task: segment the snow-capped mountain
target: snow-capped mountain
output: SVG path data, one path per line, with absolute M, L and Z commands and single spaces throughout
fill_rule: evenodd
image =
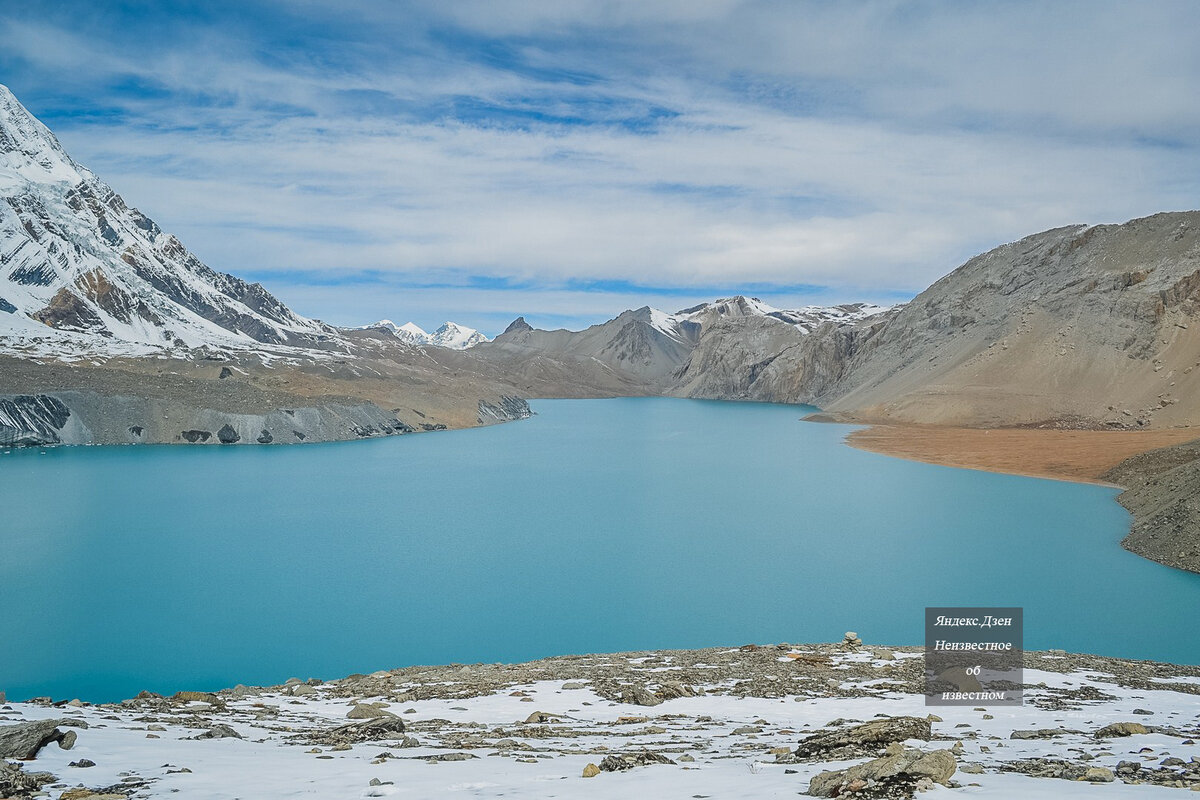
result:
M 756 298 L 739 295 L 700 304 L 671 314 L 648 306 L 626 313 L 617 319 L 631 315 L 654 330 L 677 342 L 693 345 L 708 327 L 719 320 L 732 318 L 753 317 L 775 320 L 795 328 L 802 333 L 810 333 L 823 324 L 832 322 L 838 325 L 850 325 L 889 309 L 869 303 L 857 303 L 832 306 L 809 306 L 790 310 L 778 309 Z
M 868 303 L 856 303 L 831 306 L 809 306 L 788 310 L 776 308 L 756 298 L 739 295 L 687 308 L 669 316 L 675 320 L 686 320 L 705 324 L 718 318 L 758 316 L 776 319 L 791 325 L 806 333 L 811 332 L 824 323 L 831 322 L 841 325 L 853 324 L 863 319 L 888 310 L 888 308 Z
M 312 346 L 335 336 L 334 329 L 296 314 L 262 287 L 211 269 L 189 252 L 178 239 L 163 230 L 66 153 L 55 136 L 23 107 L 6 87 L 0 84 L 0 349 L 25 355 L 76 356 L 140 355 L 209 346 L 243 349 Z
M 464 350 L 483 342 L 489 341 L 488 337 L 474 329 L 448 321 L 432 333 L 428 333 L 411 321 L 400 326 L 387 319 L 365 326 L 359 329 L 368 329 L 385 330 L 400 340 L 412 345 L 427 345 L 459 350 Z

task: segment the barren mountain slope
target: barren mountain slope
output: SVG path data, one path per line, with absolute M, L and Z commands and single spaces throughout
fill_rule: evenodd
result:
M 931 423 L 983 427 L 1020 425 L 1090 428 L 1159 428 L 1200 424 L 1200 372 L 1200 212 L 1162 213 L 1120 225 L 1074 226 L 1042 232 L 973 258 L 889 317 L 875 333 L 849 343 L 849 358 L 838 380 L 813 392 L 820 405 L 842 419 Z
M 788 367 L 788 358 L 772 368 L 771 361 L 818 329 L 847 327 L 883 311 L 880 307 L 865 304 L 778 310 L 754 298 L 735 296 L 670 313 L 647 307 L 624 312 L 612 320 L 581 331 L 545 331 L 532 328 L 521 317 L 493 342 L 474 347 L 471 352 L 489 362 L 502 365 L 523 393 L 542 397 L 662 394 L 723 399 L 794 400 L 795 384 L 804 380 Z M 817 348 L 823 354 L 829 345 L 822 343 Z

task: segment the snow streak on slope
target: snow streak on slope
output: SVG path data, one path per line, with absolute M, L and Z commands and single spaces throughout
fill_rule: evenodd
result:
M 295 314 L 260 285 L 212 270 L 90 172 L 70 158 L 53 134 L 24 108 L 5 86 L 0 85 L 0 352 L 68 358 L 162 353 L 202 347 L 253 348 L 279 352 L 295 347 L 313 347 L 336 336 L 332 328 Z

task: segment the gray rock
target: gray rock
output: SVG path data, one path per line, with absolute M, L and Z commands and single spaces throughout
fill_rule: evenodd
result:
M 405 732 L 405 725 L 399 717 L 390 714 L 386 714 L 381 717 L 348 723 L 333 729 L 328 736 L 329 740 L 344 741 L 355 743 L 377 740 L 394 737 Z
M 240 436 L 234 428 L 230 424 L 226 424 L 217 432 L 217 437 L 220 443 L 225 444 L 233 444 L 241 440 Z
M 1145 726 L 1139 723 L 1133 722 L 1118 722 L 1106 726 L 1095 733 L 1095 738 L 1109 738 L 1124 737 L 1135 735 L 1145 734 L 1149 732 Z
M 874 720 L 848 728 L 817 732 L 801 741 L 793 754 L 799 759 L 842 759 L 876 754 L 887 745 L 912 739 L 927 741 L 932 738 L 932 725 L 928 719 L 904 716 Z
M 52 774 L 44 772 L 25 772 L 22 765 L 0 760 L 0 797 L 17 798 L 28 797 L 41 790 L 43 785 L 56 782 L 57 778 Z
M 423 759 L 429 762 L 452 762 L 469 760 L 479 758 L 476 755 L 463 752 L 452 752 L 448 753 L 444 753 L 428 756 Z
M 645 706 L 650 707 L 660 705 L 664 699 L 644 687 L 638 686 L 626 688 L 621 695 L 622 702 L 634 705 Z
M 1109 769 L 1102 767 L 1092 767 L 1087 769 L 1083 777 L 1084 781 L 1096 783 L 1104 783 L 1113 782 L 1115 779 L 1114 773 Z
M 243 738 L 240 734 L 229 726 L 224 724 L 217 724 L 210 729 L 194 737 L 196 739 Z
M 394 717 L 395 715 L 388 711 L 371 704 L 361 703 L 355 705 L 347 714 L 347 719 L 362 720 L 368 720 L 377 719 L 385 717 Z
M 950 750 L 939 750 L 926 753 L 915 749 L 904 748 L 898 744 L 888 748 L 888 755 L 842 770 L 821 772 L 810 781 L 808 795 L 820 797 L 852 796 L 858 798 L 909 798 L 921 784 L 939 783 L 946 786 L 958 767 L 956 760 Z
M 637 767 L 655 764 L 676 764 L 673 760 L 663 755 L 649 751 L 642 751 L 637 753 L 627 754 L 615 754 L 605 757 L 599 765 L 599 769 L 606 772 L 625 771 Z
M 0 728 L 0 758 L 11 758 L 21 760 L 33 760 L 41 749 L 52 742 L 61 742 L 66 735 L 57 727 L 62 723 L 58 718 L 17 724 Z
M 1052 729 L 1016 730 L 1010 735 L 1010 739 L 1017 740 L 1047 740 L 1070 734 L 1077 734 L 1082 733 L 1079 731 L 1058 728 Z

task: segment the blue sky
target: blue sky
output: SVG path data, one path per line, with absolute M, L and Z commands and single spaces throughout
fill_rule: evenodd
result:
M 1039 230 L 1079 222 L 1117 222 L 1158 211 L 1200 207 L 1200 3 L 836 2 L 705 0 L 610 0 L 407 2 L 59 2 L 5 3 L 0 10 L 0 80 L 57 133 L 70 152 L 214 267 L 261 281 L 301 312 L 343 325 L 385 317 L 434 327 L 448 317 L 494 334 L 519 313 L 538 325 L 576 327 L 646 303 L 671 310 L 739 291 L 779 304 L 904 300 L 976 252 Z

